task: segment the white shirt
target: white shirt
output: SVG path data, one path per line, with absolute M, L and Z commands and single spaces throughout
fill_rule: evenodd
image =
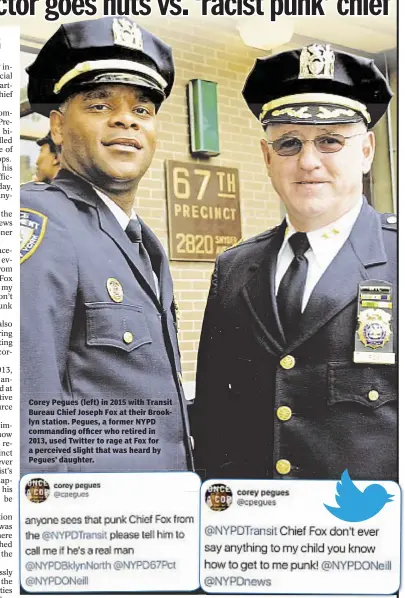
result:
M 305 255 L 308 261 L 308 269 L 302 303 L 302 312 L 304 311 L 311 294 L 319 280 L 342 247 L 348 238 L 355 223 L 360 213 L 362 205 L 361 197 L 351 210 L 346 213 L 336 221 L 316 230 L 308 232 L 307 235 L 310 246 Z M 286 218 L 287 224 L 285 236 L 278 255 L 276 271 L 275 284 L 276 294 L 277 294 L 280 283 L 294 257 L 294 253 L 288 241 L 291 236 L 297 232 L 291 223 L 287 214 Z
M 109 209 L 117 220 L 123 230 L 125 231 L 131 219 L 139 220 L 136 213 L 132 208 L 131 217 L 130 217 L 110 198 L 105 194 L 99 190 L 97 188 L 93 187 L 94 190 L 100 198 Z M 155 285 L 155 289 L 157 297 L 160 298 L 160 292 L 159 281 L 157 275 L 153 270 L 153 276 Z

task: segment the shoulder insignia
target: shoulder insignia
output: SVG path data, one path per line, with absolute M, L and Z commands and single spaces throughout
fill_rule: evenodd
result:
M 279 224 L 278 226 L 258 234 L 252 237 L 246 238 L 245 239 L 241 238 L 238 242 L 224 250 L 224 253 L 234 248 L 241 246 L 249 245 L 255 243 L 267 240 L 269 237 L 279 230 Z
M 29 258 L 36 251 L 43 239 L 45 232 L 48 218 L 40 212 L 25 208 L 21 208 L 20 213 L 20 262 L 21 264 Z
M 235 247 L 236 247 L 243 242 L 244 242 L 244 239 L 242 238 L 240 238 L 237 242 L 230 246 L 225 249 L 224 251 L 229 251 L 229 250 L 234 248 Z
M 381 217 L 382 227 L 386 229 L 395 230 L 397 229 L 397 220 L 398 220 L 396 215 L 392 213 L 383 213 L 385 214 L 380 214 Z

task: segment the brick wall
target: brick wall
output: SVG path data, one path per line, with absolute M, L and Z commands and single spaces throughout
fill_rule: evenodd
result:
M 218 108 L 220 140 L 220 156 L 209 159 L 209 164 L 236 167 L 239 171 L 242 223 L 242 234 L 244 238 L 252 236 L 278 223 L 280 219 L 279 202 L 267 177 L 259 144 L 262 129 L 248 109 L 241 95 L 242 86 L 256 58 L 264 53 L 245 47 L 234 27 L 226 29 L 212 21 L 172 20 L 166 24 L 162 20 L 154 26 L 148 21 L 146 26 L 173 47 L 176 67 L 176 79 L 172 94 L 159 113 L 159 143 L 152 167 L 141 183 L 137 196 L 137 205 L 140 214 L 155 231 L 167 250 L 168 244 L 167 215 L 164 173 L 164 161 L 170 159 L 199 163 L 189 155 L 189 143 L 186 98 L 186 85 L 190 79 L 199 78 L 218 82 Z M 194 382 L 197 351 L 203 315 L 214 263 L 172 261 L 171 266 L 176 296 L 179 307 L 179 336 L 182 355 L 183 377 L 186 382 Z

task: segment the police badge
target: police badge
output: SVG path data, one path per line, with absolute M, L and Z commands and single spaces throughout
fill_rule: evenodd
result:
M 113 30 L 114 44 L 129 48 L 131 49 L 143 51 L 143 40 L 142 33 L 136 23 L 126 18 L 119 19 L 114 19 L 112 28 Z
M 334 75 L 334 69 L 335 55 L 329 44 L 324 45 L 316 44 L 311 45 L 303 48 L 300 57 L 300 66 L 299 79 L 333 79 Z
M 111 277 L 106 282 L 107 291 L 110 297 L 113 301 L 120 304 L 123 300 L 124 295 L 122 286 L 120 282 L 115 278 Z
M 358 311 L 357 318 L 358 324 L 355 336 L 355 349 L 353 359 L 355 363 L 364 363 L 395 364 L 395 354 L 393 351 L 392 328 L 392 284 L 382 281 L 368 281 L 359 285 L 358 304 Z
M 391 316 L 380 309 L 367 309 L 358 315 L 359 327 L 357 331 L 360 340 L 365 346 L 374 349 L 382 348 L 389 340 L 391 336 L 390 322 Z

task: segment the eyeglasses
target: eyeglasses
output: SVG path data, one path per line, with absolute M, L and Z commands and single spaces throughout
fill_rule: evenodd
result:
M 292 136 L 290 137 L 286 136 L 272 141 L 267 141 L 268 144 L 273 146 L 274 151 L 281 156 L 293 156 L 298 154 L 303 150 L 304 143 L 313 142 L 317 150 L 322 153 L 334 153 L 339 151 L 346 145 L 346 140 L 359 136 L 364 135 L 364 132 L 349 136 L 344 136 L 339 134 L 327 135 L 322 135 L 318 136 L 313 139 L 301 140 L 300 138 Z

